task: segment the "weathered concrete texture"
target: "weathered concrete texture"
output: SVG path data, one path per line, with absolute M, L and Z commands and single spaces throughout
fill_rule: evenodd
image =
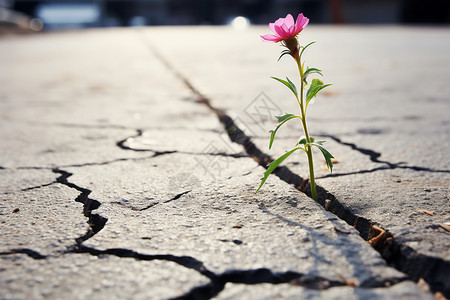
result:
M 355 299 L 414 299 L 419 295 L 425 299 L 435 299 L 429 295 L 424 294 L 416 285 L 410 282 L 403 282 L 390 287 L 370 289 L 350 287 L 335 287 L 321 292 L 313 290 L 286 284 L 277 285 L 263 284 L 251 287 L 234 284 L 227 284 L 224 291 L 214 299 L 277 299 L 347 299 L 351 300 Z
M 264 170 L 258 155 L 281 153 L 295 143 L 298 133 L 291 124 L 283 128 L 272 152 L 267 151 L 267 131 L 273 127 L 274 113 L 295 111 L 295 103 L 278 99 L 291 99 L 289 94 L 267 79 L 271 75 L 287 74 L 296 79 L 290 61 L 274 62 L 281 48 L 259 42 L 258 34 L 268 29 L 257 27 L 239 33 L 227 28 L 152 28 L 99 30 L 5 38 L 0 45 L 0 86 L 0 149 L 3 154 L 0 160 L 2 231 L 0 298 L 168 298 L 182 296 L 208 299 L 213 297 L 258 299 L 268 297 L 318 299 L 385 298 L 428 299 L 432 294 L 420 290 L 405 274 L 388 266 L 379 253 L 361 238 L 357 230 L 287 183 L 299 184 L 307 175 L 306 163 L 287 162 L 290 172 L 270 177 L 261 192 L 254 194 Z M 445 123 L 447 85 L 406 67 L 423 56 L 422 64 L 430 64 L 441 79 L 449 72 L 442 62 L 447 62 L 447 30 L 432 31 L 397 28 L 321 28 L 312 26 L 305 38 L 313 37 L 325 44 L 308 54 L 313 67 L 327 68 L 327 80 L 336 84 L 311 109 L 310 124 L 316 136 L 321 135 L 339 160 L 333 177 L 328 177 L 320 157 L 316 155 L 318 183 L 327 189 L 353 213 L 387 227 L 398 241 L 428 256 L 437 256 L 448 262 L 448 234 L 433 226 L 447 221 L 448 161 L 438 162 L 441 154 L 432 156 L 422 139 L 435 146 L 440 139 L 448 140 L 448 131 L 439 127 Z M 230 141 L 239 130 L 224 127 L 219 121 L 233 120 L 263 153 Z M 430 89 L 435 100 L 424 103 L 420 100 Z M 434 212 L 434 217 L 418 212 L 415 206 Z M 413 205 L 402 199 L 405 190 Z M 418 149 L 402 156 L 405 149 Z M 419 37 L 424 42 L 412 48 Z M 428 235 L 417 243 L 417 235 Z M 223 109 L 227 115 L 221 114 L 213 108 Z M 264 103 L 277 105 L 268 110 Z M 421 120 L 421 127 L 410 127 Z M 428 88 L 416 85 L 417 79 Z M 427 179 L 418 185 L 424 173 Z
M 383 172 L 365 174 L 365 176 L 349 175 L 348 180 L 352 183 L 337 190 L 335 182 L 339 181 L 339 178 L 326 178 L 321 180 L 322 186 L 329 188 L 332 193 L 355 212 L 380 224 L 391 232 L 398 241 L 414 249 L 420 249 L 420 253 L 448 260 L 450 256 L 450 244 L 447 231 L 438 224 L 450 223 L 450 211 L 448 205 L 448 189 L 438 184 L 429 183 L 426 179 L 420 184 L 407 177 L 411 171 L 400 172 L 393 170 L 387 170 Z M 364 199 L 370 199 L 373 195 L 377 195 L 376 201 L 368 202 Z M 401 187 L 402 194 L 395 193 Z M 392 203 L 398 203 L 395 207 Z
M 294 189 L 286 186 L 278 178 L 271 178 L 269 187 L 279 192 L 265 192 L 254 194 L 254 184 L 259 178 L 258 171 L 244 176 L 237 173 L 244 167 L 248 170 L 255 168 L 256 163 L 249 159 L 232 159 L 218 181 L 211 180 L 208 173 L 202 176 L 197 172 L 200 184 L 193 187 L 177 199 L 170 198 L 171 187 L 168 181 L 169 175 L 182 170 L 175 162 L 185 162 L 186 167 L 195 163 L 196 159 L 185 155 L 172 155 L 153 158 L 151 163 L 164 167 L 164 171 L 140 163 L 133 166 L 132 173 L 141 174 L 140 179 L 127 176 L 121 177 L 118 186 L 124 186 L 123 190 L 118 188 L 113 190 L 98 189 L 101 194 L 91 195 L 104 204 L 96 212 L 109 219 L 102 231 L 83 244 L 98 249 L 125 248 L 148 254 L 169 253 L 178 256 L 191 256 L 203 262 L 206 268 L 219 274 L 229 270 L 249 270 L 265 268 L 275 272 L 291 271 L 319 276 L 339 281 L 340 275 L 361 285 L 369 285 L 405 276 L 385 266 L 378 254 L 372 250 L 368 244 L 362 242 L 357 232 L 346 224 L 327 212 Z M 71 180 L 80 186 L 91 180 L 95 186 L 111 186 L 101 179 L 114 168 L 126 174 L 128 166 L 118 163 L 105 168 L 89 167 L 78 172 L 80 180 L 73 176 Z M 346 233 L 336 232 L 335 226 L 343 229 Z M 119 203 L 107 202 L 111 199 L 121 199 Z M 144 178 L 156 178 L 151 183 Z M 147 206 L 141 202 L 147 198 Z M 144 194 L 138 193 L 145 190 Z
M 3 280 L 0 281 L 0 299 L 60 299 L 64 298 L 77 299 L 168 299 L 188 292 L 191 287 L 207 283 L 208 279 L 197 272 L 181 266 L 173 262 L 161 260 L 145 261 L 139 261 L 132 258 L 121 258 L 105 255 L 96 257 L 88 254 L 74 254 L 58 257 L 52 257 L 45 259 L 35 260 L 21 254 L 0 257 Z
M 3 154 L 1 160 L 1 165 L 6 168 L 29 167 L 38 168 L 54 168 L 59 166 L 107 162 L 111 160 L 122 158 L 131 158 L 136 157 L 135 153 L 124 153 L 119 148 L 114 147 L 115 141 L 133 134 L 133 130 L 122 130 L 72 127 L 60 126 L 53 126 L 38 124 L 25 124 L 18 122 L 2 127 L 2 136 L 10 142 L 3 143 L 0 147 Z
M 0 174 L 0 188 L 1 194 L 10 194 L 15 192 L 19 192 L 25 190 L 32 189 L 40 187 L 44 185 L 48 185 L 52 184 L 56 182 L 55 178 L 55 174 L 51 170 L 43 169 L 1 169 Z
M 29 249 L 36 251 L 42 255 L 52 254 L 64 251 L 74 246 L 76 239 L 86 234 L 88 230 L 87 218 L 83 216 L 83 206 L 73 200 L 78 196 L 79 192 L 59 184 L 49 186 L 22 192 L 15 192 L 1 195 L 0 218 L 0 227 L 2 234 L 2 242 L 0 248 L 0 252 L 7 252 L 17 249 Z
M 417 254 L 444 260 L 448 266 L 449 232 L 438 224 L 448 225 L 448 193 L 450 177 L 450 164 L 445 151 L 450 145 L 447 115 L 443 112 L 449 110 L 449 88 L 444 78 L 448 77 L 450 42 L 450 32 L 447 28 L 357 27 L 346 28 L 326 27 L 311 27 L 300 36 L 302 45 L 314 40 L 319 41 L 305 53 L 306 65 L 324 69 L 324 81 L 335 84 L 323 92 L 309 109 L 308 121 L 311 135 L 327 142 L 327 147 L 338 160 L 331 178 L 324 167 L 320 153 L 315 154 L 317 183 L 333 193 L 338 201 L 348 207 L 352 213 L 373 221 L 391 232 L 397 241 L 406 245 Z M 294 121 L 279 130 L 273 150 L 268 150 L 269 130 L 275 128 L 274 115 L 298 112 L 294 97 L 284 86 L 271 80 L 269 76 L 283 77 L 287 75 L 295 82 L 298 77 L 294 63 L 288 57 L 276 62 L 281 49 L 273 45 L 261 43 L 257 33 L 264 33 L 268 28 L 257 27 L 240 34 L 226 28 L 213 32 L 206 28 L 189 35 L 189 39 L 208 40 L 206 44 L 187 43 L 183 55 L 174 55 L 173 41 L 164 39 L 163 32 L 145 31 L 149 42 L 166 40 L 162 43 L 153 43 L 160 53 L 195 86 L 208 98 L 214 107 L 224 109 L 262 151 L 275 158 L 292 147 L 302 136 L 300 124 Z M 293 172 L 304 178 L 309 177 L 305 156 L 298 154 L 285 163 Z M 203 50 L 209 54 L 202 56 L 202 65 L 195 56 Z M 239 85 L 249 77 L 252 83 L 244 88 Z M 433 222 L 421 209 L 434 213 Z M 233 41 L 230 46 L 217 46 L 229 40 Z M 245 68 L 239 68 L 245 59 Z M 218 64 L 223 59 L 227 64 Z M 423 274 L 433 272 L 424 270 Z M 436 192 L 430 197 L 431 190 Z

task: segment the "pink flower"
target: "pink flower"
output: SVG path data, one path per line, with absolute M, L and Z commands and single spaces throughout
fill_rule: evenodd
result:
M 290 39 L 297 36 L 307 25 L 310 20 L 302 15 L 304 14 L 299 14 L 296 23 L 294 23 L 293 15 L 289 14 L 284 18 L 280 18 L 274 23 L 269 23 L 269 28 L 276 34 L 271 34 L 261 35 L 261 37 L 264 41 L 271 42 L 278 42 Z

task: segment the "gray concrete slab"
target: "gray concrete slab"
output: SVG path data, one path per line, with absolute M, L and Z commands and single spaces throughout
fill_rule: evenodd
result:
M 66 251 L 69 248 L 74 245 L 74 240 L 85 234 L 88 229 L 87 219 L 82 212 L 82 205 L 73 201 L 66 201 L 69 199 L 75 199 L 79 194 L 75 191 L 59 184 L 43 187 L 43 188 L 20 192 L 16 192 L 2 195 L 1 200 L 1 217 L 0 226 L 2 233 L 2 240 L 0 252 L 7 253 L 16 249 L 28 249 L 36 252 L 42 255 L 48 255 Z
M 236 297 L 251 298 L 274 297 L 315 299 L 319 298 L 428 299 L 433 295 L 416 285 L 413 272 L 406 274 L 389 266 L 383 258 L 343 216 L 327 211 L 288 183 L 301 182 L 307 172 L 304 162 L 288 161 L 282 175 L 270 177 L 262 191 L 254 193 L 264 170 L 260 157 L 284 152 L 298 135 L 293 126 L 284 127 L 273 151 L 267 151 L 266 132 L 274 126 L 273 114 L 294 109 L 281 87 L 268 79 L 270 75 L 280 76 L 292 67 L 288 59 L 276 64 L 279 47 L 261 43 L 257 34 L 267 29 L 259 26 L 240 33 L 225 27 L 180 28 L 176 27 L 99 30 L 7 37 L 0 44 L 0 106 L 0 136 L 2 140 L 0 164 L 2 218 L 1 281 L 2 298 L 62 298 L 171 298 L 180 296 L 204 299 Z M 339 160 L 333 177 L 328 177 L 320 157 L 316 156 L 318 183 L 334 196 L 333 205 L 346 205 L 351 216 L 373 221 L 390 232 L 396 242 L 422 256 L 443 261 L 437 275 L 426 274 L 433 291 L 449 292 L 443 281 L 448 260 L 448 232 L 440 225 L 448 222 L 448 163 L 442 151 L 432 152 L 428 146 L 448 142 L 447 87 L 443 80 L 447 72 L 447 29 L 328 27 L 312 27 L 304 37 L 318 39 L 317 49 L 307 55 L 313 65 L 325 69 L 326 79 L 336 84 L 311 107 L 310 127 L 327 141 Z M 233 143 L 220 121 L 232 120 L 261 152 Z M 275 105 L 265 115 L 254 113 L 264 102 Z M 418 60 L 429 67 L 423 77 L 414 62 Z M 432 68 L 438 80 L 427 75 Z M 218 115 L 216 108 L 224 110 L 226 115 Z M 295 79 L 295 72 L 287 71 L 288 75 Z
M 0 281 L 0 298 L 5 299 L 60 299 L 64 297 L 72 299 L 165 299 L 174 297 L 188 292 L 191 287 L 208 283 L 207 278 L 192 270 L 180 266 L 173 262 L 160 260 L 146 261 L 139 261 L 132 258 L 120 258 L 112 256 L 103 256 L 99 257 L 86 254 L 75 254 L 59 257 L 53 257 L 46 259 L 36 260 L 22 254 L 18 254 L 1 258 L 2 276 L 5 280 Z
M 335 287 L 325 291 L 321 292 L 297 286 L 285 284 L 278 285 L 262 284 L 250 288 L 245 286 L 234 284 L 227 284 L 224 291 L 213 299 L 234 299 L 238 298 L 245 299 L 373 299 L 415 299 L 419 293 L 423 299 L 433 299 L 433 298 L 423 294 L 416 285 L 410 282 L 402 282 L 391 287 L 370 289 L 347 287 Z
M 318 43 L 310 48 L 305 57 L 307 64 L 324 70 L 324 81 L 333 83 L 309 109 L 309 126 L 311 135 L 327 141 L 327 147 L 338 159 L 332 178 L 325 170 L 320 154 L 316 153 L 315 161 L 319 185 L 329 191 L 355 215 L 365 218 L 389 231 L 400 245 L 405 255 L 426 256 L 437 259 L 413 275 L 418 278 L 425 273 L 448 273 L 449 247 L 450 240 L 448 234 L 450 162 L 446 156 L 450 132 L 446 112 L 449 108 L 447 78 L 450 59 L 447 54 L 450 49 L 448 28 L 384 27 L 324 27 L 310 27 L 302 33 L 301 43 L 305 44 L 316 39 Z M 273 150 L 268 151 L 268 130 L 275 128 L 273 121 L 276 114 L 297 112 L 295 99 L 285 87 L 271 80 L 270 76 L 298 78 L 294 63 L 288 58 L 275 62 L 281 49 L 271 44 L 261 43 L 257 35 L 267 28 L 255 27 L 246 32 L 235 32 L 227 27 L 215 32 L 205 29 L 188 36 L 189 40 L 209 40 L 207 44 L 186 43 L 184 55 L 174 55 L 171 41 L 152 44 L 208 98 L 213 106 L 224 110 L 264 153 L 276 158 L 290 148 L 302 137 L 300 124 L 292 123 L 280 130 Z M 295 173 L 304 178 L 309 177 L 305 159 L 299 154 L 285 164 Z M 147 31 L 149 42 L 165 40 L 162 32 Z M 446 271 L 431 270 L 427 267 L 444 263 Z M 202 65 L 195 55 L 202 49 L 211 54 L 202 56 Z M 217 62 L 217 57 L 227 62 L 226 66 Z M 208 51 L 209 47 L 218 47 L 218 51 Z M 439 283 L 445 285 L 445 275 Z M 424 210 L 433 214 L 432 219 Z

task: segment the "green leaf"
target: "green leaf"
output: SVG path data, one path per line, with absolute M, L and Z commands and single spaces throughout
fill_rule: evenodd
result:
M 283 56 L 287 54 L 291 54 L 290 50 L 285 50 L 283 51 L 282 51 L 280 56 L 277 61 L 279 61 Z
M 321 144 L 315 143 L 311 145 L 313 145 L 319 148 L 323 155 L 325 159 L 327 166 L 330 170 L 331 174 L 332 172 L 333 164 L 331 160 L 331 158 L 334 158 Z M 325 141 L 320 141 L 323 142 Z
M 295 91 L 294 93 L 297 97 L 298 95 L 297 89 L 294 83 L 287 77 L 286 78 L 289 84 L 294 90 Z
M 325 141 L 324 141 L 316 141 L 315 143 L 322 146 L 324 142 L 325 144 Z
M 319 79 L 313 79 L 309 88 L 306 94 L 306 106 L 308 105 L 312 98 L 316 96 L 319 91 L 331 85 L 332 84 L 326 84 L 324 85 L 322 81 Z
M 298 145 L 306 145 L 306 138 L 302 138 L 298 143 Z
M 270 137 L 269 148 L 270 150 L 271 148 L 272 147 L 276 132 L 277 131 L 279 127 L 278 126 L 275 130 L 271 130 L 269 131 L 271 135 Z
M 302 138 L 297 144 L 298 145 L 306 145 L 307 141 L 306 143 L 306 138 Z M 309 139 L 309 143 L 312 144 L 315 142 L 315 138 L 311 137 Z
M 274 116 L 277 118 L 278 122 L 278 123 L 282 122 L 292 116 L 296 116 L 293 114 L 288 114 L 286 113 L 285 115 L 281 116 Z
M 283 116 L 276 116 L 276 119 L 277 117 L 279 123 L 275 129 L 276 130 L 270 130 L 269 132 L 271 133 L 269 145 L 269 149 L 271 149 L 275 136 L 276 133 L 280 127 L 288 121 L 295 118 L 299 118 L 301 121 L 301 117 L 296 115 L 290 114 L 286 114 Z
M 322 70 L 315 68 L 306 68 L 308 69 L 304 72 L 303 77 L 304 82 L 307 83 L 307 81 L 306 80 L 309 75 L 314 74 L 318 74 L 322 76 L 323 76 L 322 71 Z
M 322 72 L 321 74 L 322 70 L 315 68 L 306 68 L 308 69 L 304 72 L 304 76 L 307 75 L 315 73 L 320 74 L 322 76 L 323 76 Z
M 267 169 L 264 173 L 264 177 L 262 178 L 261 179 L 261 183 L 257 190 L 255 191 L 257 192 L 259 191 L 267 179 L 269 175 L 273 172 L 276 167 L 294 152 L 302 148 L 297 147 L 284 154 L 278 158 L 274 161 L 269 164 Z
M 287 81 L 274 77 L 270 77 L 282 83 L 290 89 L 294 94 L 298 99 L 298 95 L 297 90 L 294 84 L 286 77 Z
M 302 49 L 299 56 L 301 59 L 301 57 L 303 53 L 306 49 L 308 47 L 316 42 L 317 41 L 314 41 L 310 43 L 303 47 L 301 47 Z

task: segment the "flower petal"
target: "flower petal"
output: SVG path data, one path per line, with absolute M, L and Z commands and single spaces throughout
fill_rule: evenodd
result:
M 308 25 L 309 21 L 309 19 L 305 17 L 302 22 L 301 26 L 301 30 L 302 30 Z
M 284 32 L 284 38 L 288 38 L 292 35 L 290 35 L 290 30 L 286 24 L 283 24 L 281 27 Z
M 284 18 L 278 18 L 280 19 L 276 20 L 274 24 L 278 26 L 282 26 L 280 25 L 284 24 L 285 20 Z
M 309 19 L 303 16 L 303 14 L 299 14 L 295 23 L 292 14 L 287 14 L 285 18 L 281 18 L 277 19 L 274 23 L 269 23 L 269 27 L 274 34 L 269 34 L 261 35 L 262 40 L 268 42 L 279 42 L 283 40 L 287 40 L 297 36 L 297 34 L 301 32 L 307 25 L 309 23 Z
M 275 25 L 275 23 L 269 23 L 269 28 L 270 28 L 272 32 L 276 34 Z
M 270 34 L 265 34 L 267 35 L 261 35 L 261 37 L 264 41 L 269 42 L 278 42 L 282 40 L 282 38 L 278 36 Z
M 295 26 L 294 19 L 291 14 L 288 14 L 284 20 L 284 25 L 285 23 L 288 29 L 289 27 L 289 29 L 290 34 L 292 30 L 293 33 L 294 31 Z
M 297 34 L 303 30 L 305 28 L 309 21 L 310 20 L 302 15 L 304 14 L 299 14 L 297 20 L 295 28 L 295 34 Z
M 280 26 L 279 26 L 275 24 L 274 26 L 275 32 L 275 33 L 283 39 L 285 38 L 286 34 L 286 33 L 283 27 L 284 24 L 283 24 Z

